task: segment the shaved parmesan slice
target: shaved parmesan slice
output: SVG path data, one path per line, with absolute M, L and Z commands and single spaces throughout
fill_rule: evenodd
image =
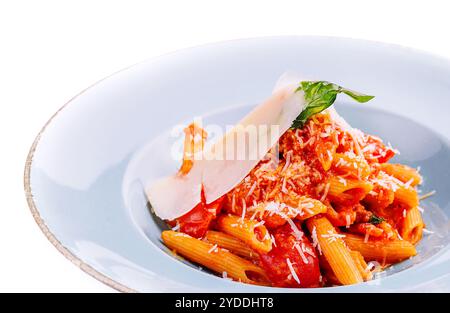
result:
M 173 176 L 165 177 L 153 183 L 146 191 L 148 199 L 156 215 L 163 219 L 172 220 L 185 214 L 194 208 L 197 204 L 201 202 L 201 173 L 197 171 L 193 173 L 191 169 L 190 175 L 182 176 L 175 175 Z
M 201 186 L 203 186 L 204 194 L 207 203 L 211 203 L 228 192 L 240 182 L 258 163 L 277 142 L 281 136 L 289 129 L 293 121 L 301 112 L 305 105 L 303 91 L 295 92 L 301 79 L 297 78 L 293 84 L 292 74 L 282 76 L 277 84 L 271 97 L 255 108 L 227 133 L 208 149 L 196 156 L 191 172 L 183 176 L 176 175 L 164 178 L 154 183 L 146 190 L 147 196 L 156 214 L 163 219 L 173 220 L 185 214 L 194 208 L 201 200 Z

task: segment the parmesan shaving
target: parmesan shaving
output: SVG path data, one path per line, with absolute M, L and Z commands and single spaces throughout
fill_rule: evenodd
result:
M 322 255 L 322 252 L 319 241 L 317 236 L 316 227 L 314 226 L 312 231 L 311 233 L 311 237 L 313 241 L 313 247 L 317 249 L 318 250 L 320 255 Z
M 307 258 L 298 243 L 297 243 L 293 245 L 295 246 L 294 247 L 298 252 L 300 256 L 301 257 L 304 264 L 309 264 L 309 262 Z
M 325 189 L 323 194 L 320 200 L 322 203 L 325 200 L 328 194 L 330 186 L 330 185 L 329 181 L 325 186 Z
M 299 284 L 300 284 L 300 281 L 293 267 L 293 265 L 290 260 L 291 259 L 287 258 L 286 261 L 289 268 L 292 276 L 295 281 Z
M 301 240 L 303 236 L 303 232 L 298 229 L 298 228 L 292 220 L 293 219 L 287 218 L 286 219 L 287 221 L 291 227 L 295 236 L 298 240 Z
M 208 253 L 217 252 L 218 252 L 218 246 L 219 245 L 215 244 L 208 250 Z
M 322 234 L 321 237 L 323 238 L 327 238 L 327 241 L 330 243 L 336 242 L 339 239 L 345 238 L 345 235 L 341 234 L 334 233 L 334 232 L 330 230 L 329 229 L 328 234 Z
M 162 219 L 173 220 L 185 214 L 201 202 L 201 196 L 202 188 L 207 203 L 211 203 L 228 192 L 246 177 L 249 173 L 278 141 L 280 137 L 291 127 L 292 123 L 304 108 L 305 104 L 304 93 L 296 90 L 301 79 L 295 78 L 296 83 L 287 83 L 281 78 L 271 97 L 266 101 L 259 105 L 246 116 L 234 127 L 221 138 L 207 149 L 195 154 L 195 161 L 190 171 L 185 176 L 173 175 L 154 181 L 146 190 L 147 197 L 155 213 Z M 234 140 L 234 138 L 254 138 L 250 129 L 258 131 L 256 144 L 247 148 L 242 140 Z M 224 152 L 231 152 L 246 151 L 243 160 L 238 157 L 231 159 L 224 158 Z M 260 144 L 264 139 L 264 145 L 267 149 L 260 149 Z

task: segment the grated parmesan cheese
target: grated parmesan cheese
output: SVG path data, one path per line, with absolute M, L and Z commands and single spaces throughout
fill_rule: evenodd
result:
M 298 240 L 301 240 L 303 236 L 303 232 L 298 229 L 294 222 L 290 218 L 286 218 L 287 221 L 291 227 L 295 236 Z
M 343 184 L 345 186 L 347 186 L 347 180 L 344 178 L 339 176 L 338 178 L 339 182 Z
M 330 185 L 329 181 L 325 186 L 325 189 L 323 194 L 320 200 L 322 203 L 325 200 L 328 194 L 330 186 Z
M 254 228 L 256 228 L 260 226 L 264 225 L 265 221 L 263 220 L 259 222 L 254 225 Z
M 242 199 L 242 204 L 243 208 L 242 213 L 241 220 L 244 221 L 246 214 L 246 203 L 244 199 Z
M 309 262 L 305 255 L 303 250 L 302 249 L 297 242 L 296 244 L 295 242 L 294 247 L 298 252 L 300 256 L 301 257 L 304 264 L 309 264 Z
M 288 193 L 288 191 L 286 187 L 286 178 L 283 178 L 282 186 L 281 191 L 286 194 Z
M 321 237 L 323 238 L 327 238 L 327 241 L 330 243 L 336 242 L 338 239 L 345 238 L 345 235 L 341 234 L 334 233 L 331 229 L 330 231 L 329 229 L 328 234 L 322 234 Z
M 292 277 L 299 285 L 300 283 L 300 281 L 293 267 L 293 265 L 290 260 L 291 259 L 287 258 L 286 261 L 291 273 Z
M 395 230 L 397 235 L 399 239 L 399 240 L 403 240 L 403 239 L 399 233 L 397 229 Z
M 316 257 L 316 256 L 312 250 L 310 248 L 306 247 L 304 243 L 302 241 L 302 251 L 303 251 L 314 258 Z
M 320 255 L 322 255 L 322 252 L 319 241 L 317 236 L 316 227 L 314 226 L 312 231 L 311 233 L 311 237 L 313 241 L 313 247 L 317 249 L 318 250 Z
M 276 248 L 277 246 L 274 236 L 271 234 L 270 236 L 272 240 L 272 242 Z
M 248 197 L 252 195 L 257 185 L 257 181 L 255 181 L 251 187 L 245 198 L 247 199 Z M 234 197 L 234 194 L 233 195 Z
M 364 239 L 364 243 L 368 243 L 369 237 L 370 236 L 369 233 L 366 233 Z
M 414 178 L 411 178 L 411 179 L 407 181 L 404 185 L 405 188 L 409 188 L 413 182 L 414 180 Z
M 219 245 L 215 244 L 208 250 L 208 253 L 217 252 L 218 252 L 218 246 Z
M 347 214 L 346 217 L 346 228 L 349 228 L 351 224 L 351 219 L 349 214 Z

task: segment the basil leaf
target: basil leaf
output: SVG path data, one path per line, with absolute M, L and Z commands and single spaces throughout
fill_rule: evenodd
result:
M 332 105 L 335 101 L 338 94 L 343 93 L 355 100 L 361 103 L 365 103 L 374 98 L 374 96 L 367 95 L 347 89 L 336 84 L 325 81 L 302 81 L 295 92 L 303 91 L 306 102 L 306 106 L 296 119 L 293 122 L 291 128 L 295 129 L 303 127 L 307 120 L 312 116 L 323 111 Z
M 381 217 L 379 217 L 374 214 L 369 218 L 369 223 L 376 225 L 377 225 L 385 221 L 385 219 Z

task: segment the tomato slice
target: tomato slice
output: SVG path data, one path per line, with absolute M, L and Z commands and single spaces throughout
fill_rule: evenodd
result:
M 265 270 L 273 285 L 277 287 L 318 287 L 320 284 L 320 274 L 318 257 L 313 247 L 305 235 L 299 241 L 294 235 L 290 225 L 287 224 L 276 229 L 272 234 L 275 239 L 276 247 L 274 244 L 271 251 L 266 254 L 260 254 L 260 264 Z M 300 283 L 294 278 L 287 262 L 288 258 L 297 276 Z M 295 246 L 298 246 L 303 252 L 303 258 Z
M 208 229 L 213 219 L 215 219 L 222 208 L 224 200 L 224 197 L 222 197 L 209 204 L 207 204 L 203 201 L 196 206 L 190 211 L 176 220 L 180 227 L 180 231 L 185 233 L 191 236 L 196 238 L 200 238 L 204 236 Z

